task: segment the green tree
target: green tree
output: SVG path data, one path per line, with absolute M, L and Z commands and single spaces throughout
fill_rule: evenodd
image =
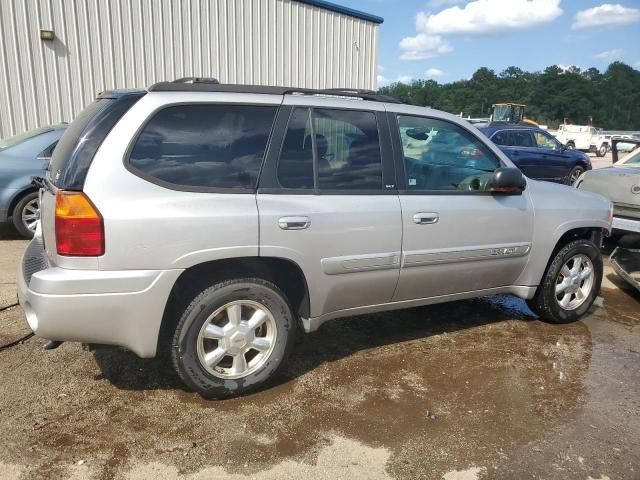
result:
M 403 102 L 415 105 L 429 106 L 456 114 L 462 114 L 474 117 L 488 117 L 492 103 L 503 102 L 526 103 L 526 116 L 554 128 L 566 118 L 572 123 L 585 124 L 592 120 L 596 126 L 614 130 L 640 130 L 640 72 L 621 62 L 613 62 L 604 73 L 593 67 L 582 71 L 577 67 L 562 68 L 556 65 L 550 66 L 541 72 L 527 72 L 515 66 L 508 67 L 497 75 L 493 70 L 484 67 L 477 70 L 469 79 L 439 85 L 435 80 L 415 80 L 410 85 L 399 83 L 381 88 L 379 92 L 396 97 Z

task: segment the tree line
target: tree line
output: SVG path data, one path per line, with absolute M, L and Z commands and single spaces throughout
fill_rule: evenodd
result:
M 477 70 L 470 79 L 444 84 L 440 84 L 433 80 L 413 80 L 411 84 L 395 83 L 380 89 L 380 93 L 389 95 L 409 104 L 431 107 L 453 113 L 474 117 L 488 117 L 491 112 L 491 105 L 500 102 L 526 103 L 525 113 L 526 117 L 555 129 L 565 119 L 572 124 L 587 124 L 591 117 L 595 126 L 610 130 L 640 130 L 640 72 L 621 62 L 612 62 L 603 73 L 593 67 L 585 70 L 575 67 L 564 69 L 556 65 L 547 67 L 543 72 L 527 72 L 517 67 L 512 66 L 497 74 L 493 70 L 483 67 Z

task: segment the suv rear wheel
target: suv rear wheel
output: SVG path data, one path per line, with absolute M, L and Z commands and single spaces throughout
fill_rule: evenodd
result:
M 577 320 L 590 308 L 599 292 L 601 284 L 603 271 L 602 260 L 598 249 L 595 244 L 587 240 L 576 240 L 566 245 L 558 251 L 546 271 L 533 299 L 527 302 L 530 308 L 544 320 L 554 323 L 569 323 Z
M 294 315 L 284 294 L 272 283 L 259 279 L 235 279 L 216 284 L 200 293 L 185 310 L 176 328 L 172 343 L 172 360 L 177 373 L 186 384 L 206 398 L 221 398 L 249 393 L 262 387 L 280 370 L 295 341 L 297 326 Z

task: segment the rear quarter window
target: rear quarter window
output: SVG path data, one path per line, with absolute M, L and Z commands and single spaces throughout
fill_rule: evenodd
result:
M 192 104 L 166 107 L 155 114 L 143 128 L 131 150 L 128 163 L 133 172 L 158 183 L 193 189 L 228 188 L 255 189 L 277 108 L 273 106 L 214 104 Z

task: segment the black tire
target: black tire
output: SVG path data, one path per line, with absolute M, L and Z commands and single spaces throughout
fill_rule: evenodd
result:
M 568 143 L 567 141 L 566 148 L 569 149 L 575 149 L 575 143 L 573 141 L 569 141 Z
M 187 386 L 209 399 L 243 395 L 257 390 L 267 385 L 283 366 L 295 343 L 298 331 L 298 323 L 287 299 L 276 285 L 261 279 L 250 278 L 229 280 L 213 285 L 197 295 L 181 316 L 174 333 L 171 346 L 171 356 L 175 370 Z M 264 307 L 270 312 L 275 323 L 275 334 L 274 346 L 257 369 L 239 378 L 225 378 L 210 373 L 200 360 L 198 352 L 199 334 L 210 316 L 223 306 L 236 301 L 249 301 Z
M 599 157 L 604 157 L 606 154 L 608 150 L 608 146 L 606 144 L 602 144 L 597 150 L 596 148 L 596 156 Z
M 543 320 L 553 323 L 570 323 L 577 320 L 588 311 L 599 293 L 602 281 L 603 269 L 602 259 L 599 250 L 595 244 L 588 240 L 581 239 L 569 243 L 558 251 L 548 266 L 540 284 L 537 289 L 534 298 L 527 301 L 529 308 Z M 578 307 L 574 309 L 564 309 L 556 299 L 556 286 L 562 267 L 573 257 L 580 254 L 585 255 L 591 262 L 594 268 L 594 276 L 592 288 L 585 301 Z
M 23 213 L 26 208 L 31 208 L 34 201 L 38 202 L 39 192 L 31 192 L 21 198 L 14 207 L 12 214 L 13 225 L 20 234 L 22 236 L 26 238 L 33 238 L 36 230 L 31 230 L 23 220 Z M 38 212 L 39 210 L 39 204 L 38 206 Z
M 586 170 L 581 165 L 577 165 L 572 168 L 572 169 L 569 174 L 566 181 L 568 186 L 575 186 L 577 181 L 584 172 Z

